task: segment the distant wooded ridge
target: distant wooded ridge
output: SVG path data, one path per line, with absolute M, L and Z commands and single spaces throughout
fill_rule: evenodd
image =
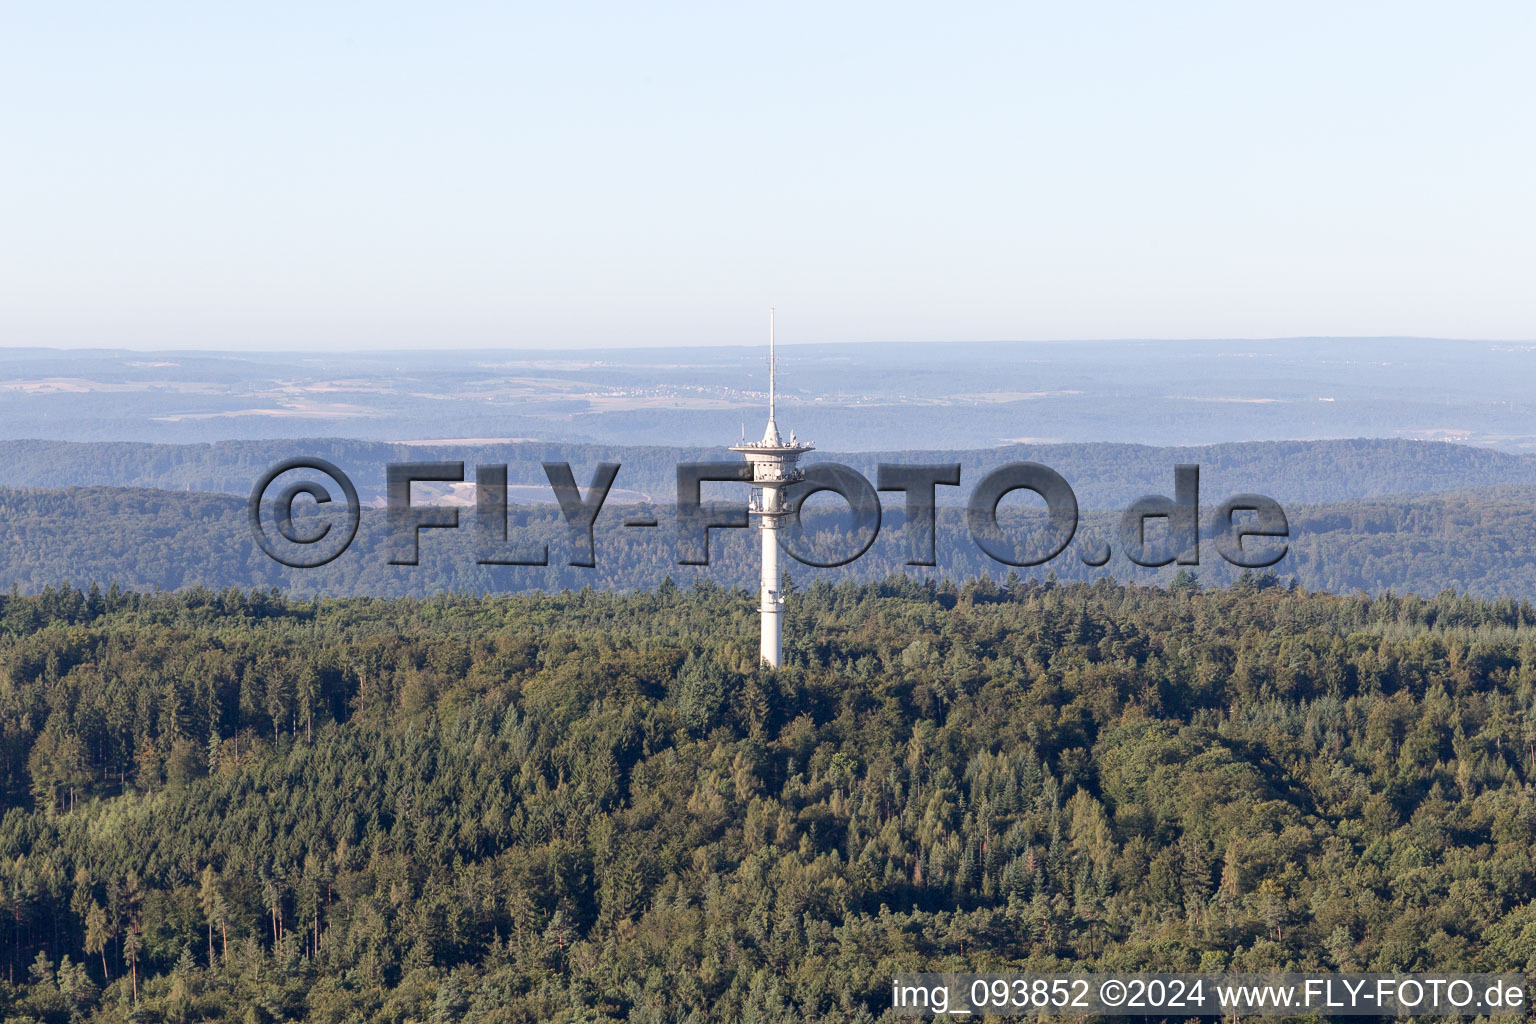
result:
M 842 461 L 873 479 L 875 466 L 882 461 L 913 463 L 955 462 L 962 465 L 961 487 L 938 487 L 939 502 L 958 505 L 982 474 L 1009 461 L 1035 461 L 1049 466 L 1067 478 L 1084 508 L 1117 508 L 1147 493 L 1172 493 L 1174 465 L 1191 462 L 1201 467 L 1201 492 L 1216 501 L 1235 491 L 1259 491 L 1283 503 L 1322 503 L 1503 485 L 1536 485 L 1536 457 L 1455 444 L 1391 439 L 1238 442 L 1194 447 L 1158 447 L 1112 443 L 1006 445 L 993 448 L 856 452 L 816 451 L 810 461 Z M 583 487 L 597 462 L 618 462 L 623 466 L 615 482 L 614 500 L 674 501 L 677 462 L 736 459 L 725 447 L 675 447 L 527 442 L 492 444 L 403 444 L 337 439 L 297 439 L 181 444 L 23 440 L 0 442 L 0 487 L 122 486 L 248 495 L 254 482 L 271 464 L 296 455 L 318 456 L 336 464 L 352 478 L 365 502 L 382 502 L 385 464 L 402 461 L 464 461 L 469 480 L 475 464 L 506 463 L 514 502 L 553 501 L 542 461 L 569 462 Z
M 48 586 L 115 582 L 132 589 L 281 587 L 296 594 L 389 597 L 598 589 L 628 591 L 652 588 L 670 577 L 681 584 L 704 578 L 732 588 L 754 586 L 758 554 L 745 530 L 711 530 L 709 569 L 680 565 L 668 506 L 649 506 L 661 523 L 653 529 L 625 529 L 624 505 L 606 505 L 595 525 L 597 569 L 570 567 L 564 528 L 555 505 L 513 506 L 508 527 L 517 537 L 549 544 L 549 567 L 477 565 L 472 509 L 462 516 L 459 529 L 423 531 L 419 566 L 388 565 L 385 513 L 365 507 L 356 542 L 335 562 L 314 570 L 285 569 L 256 548 L 243 496 L 126 488 L 73 488 L 47 490 L 0 489 L 0 585 L 31 593 Z M 1412 593 L 1430 596 L 1449 590 L 1491 598 L 1536 597 L 1536 486 L 1504 486 L 1287 507 L 1291 531 L 1288 554 L 1272 571 L 1280 581 L 1331 592 Z M 939 509 L 935 567 L 906 567 L 901 508 L 889 509 L 879 538 L 863 557 L 840 569 L 816 569 L 789 562 L 790 577 L 800 587 L 819 581 L 875 581 L 895 574 L 951 581 L 983 576 L 1002 581 L 1013 569 L 990 559 L 971 541 L 958 508 Z M 1140 569 L 1117 552 L 1103 569 L 1088 567 L 1070 549 L 1043 567 L 1017 570 L 1023 577 L 1170 583 L 1180 568 Z M 1204 533 L 1199 577 L 1207 585 L 1226 585 L 1242 577 L 1216 555 Z M 1119 512 L 1083 511 L 1079 535 L 1111 538 Z M 1027 529 L 1027 510 L 1014 522 Z

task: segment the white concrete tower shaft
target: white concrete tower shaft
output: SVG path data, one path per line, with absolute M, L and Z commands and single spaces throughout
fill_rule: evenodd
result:
M 762 501 L 764 512 L 760 520 L 761 547 L 760 632 L 760 659 L 771 667 L 779 668 L 782 658 L 782 623 L 783 603 L 777 534 L 779 509 L 782 495 L 778 488 L 764 488 Z
M 782 627 L 783 605 L 778 535 L 783 519 L 791 513 L 786 508 L 783 489 L 803 477 L 796 464 L 800 455 L 812 449 L 812 444 L 798 441 L 792 433 L 787 441 L 780 435 L 776 422 L 776 351 L 774 312 L 770 310 L 770 345 L 769 416 L 763 439 L 755 443 L 744 442 L 731 449 L 744 455 L 753 468 L 753 492 L 749 510 L 757 519 L 761 536 L 760 643 L 761 660 L 772 668 L 782 664 Z

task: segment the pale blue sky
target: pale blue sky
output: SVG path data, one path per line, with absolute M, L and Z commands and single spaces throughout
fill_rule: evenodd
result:
M 1536 274 L 1536 5 L 1389 3 L 722 4 L 76 3 L 0 3 L 0 344 L 209 348 L 561 346 L 757 342 L 772 303 L 785 341 L 1389 335 L 1536 339 L 1531 290 Z

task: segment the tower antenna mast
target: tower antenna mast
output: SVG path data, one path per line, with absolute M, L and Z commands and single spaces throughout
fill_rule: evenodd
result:
M 776 419 L 775 403 L 776 397 L 776 366 L 774 321 L 775 317 L 775 310 L 771 306 L 770 311 L 770 422 Z

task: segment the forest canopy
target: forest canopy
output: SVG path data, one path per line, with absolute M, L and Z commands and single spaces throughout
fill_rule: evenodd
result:
M 707 583 L 625 594 L 294 601 L 275 591 L 149 594 L 60 588 L 0 602 L 0 1020 L 176 1020 L 858 1020 L 880 1015 L 888 976 L 898 970 L 1536 969 L 1532 849 L 1536 836 L 1536 613 L 1524 602 L 1316 595 L 1252 574 L 1219 591 L 1183 574 L 1168 589 L 1029 581 L 816 583 L 789 598 L 784 670 L 757 667 L 753 596 Z

